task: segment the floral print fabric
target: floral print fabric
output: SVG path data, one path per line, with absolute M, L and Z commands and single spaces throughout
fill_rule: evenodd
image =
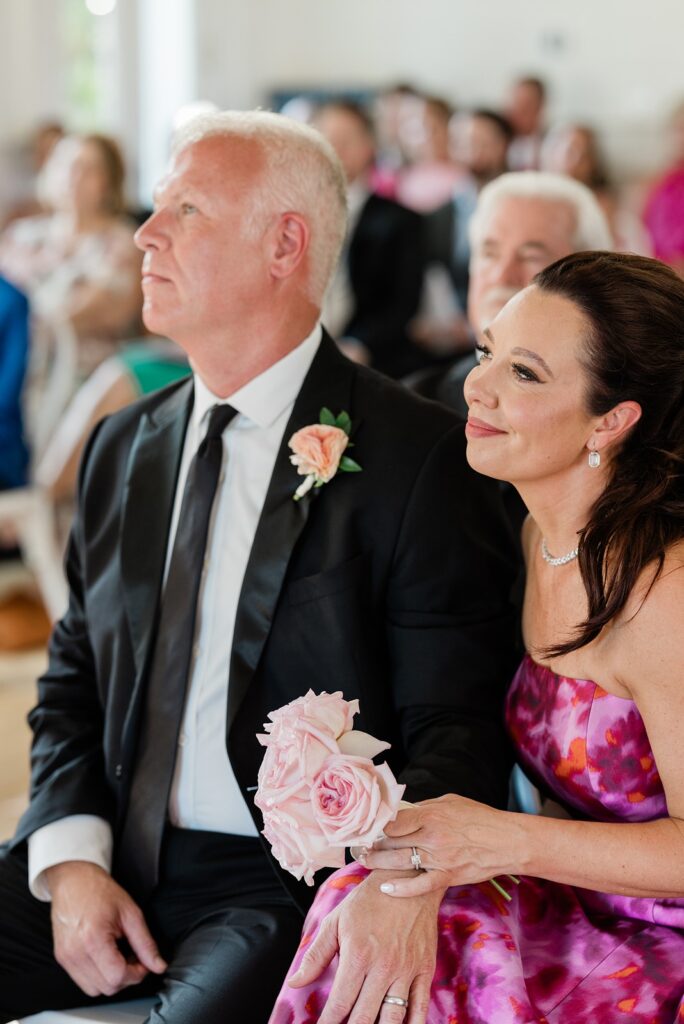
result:
M 523 878 L 519 887 L 508 886 L 513 899 L 508 903 L 487 883 L 449 888 L 440 908 L 438 958 L 427 1024 L 590 1024 L 684 1024 L 684 900 L 628 897 L 594 892 L 533 878 Z M 508 726 L 523 768 L 575 816 L 604 821 L 646 821 L 667 815 L 666 802 L 644 725 L 633 702 L 607 693 L 593 682 L 560 676 L 526 656 L 510 688 L 506 710 Z M 336 966 L 335 961 L 317 981 L 303 990 L 292 989 L 285 983 L 271 1017 L 271 1024 L 316 1024 L 331 988 Z M 306 921 L 301 944 L 290 973 L 294 972 L 325 918 L 367 874 L 359 865 L 349 865 L 329 878 L 321 887 Z

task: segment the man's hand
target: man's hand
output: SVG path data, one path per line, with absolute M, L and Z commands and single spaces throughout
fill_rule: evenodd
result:
M 348 1024 L 366 1024 L 377 1020 L 379 1024 L 424 1024 L 427 1014 L 431 985 L 435 969 L 437 945 L 437 916 L 443 892 L 399 901 L 390 900 L 380 892 L 380 884 L 396 872 L 375 871 L 357 887 L 323 923 L 317 937 L 303 958 L 300 969 L 288 982 L 294 987 L 302 987 L 314 981 L 339 951 L 339 965 L 329 997 L 318 1024 L 340 1024 L 348 1019 Z M 409 1001 L 408 1009 L 382 1002 L 386 995 L 398 996 Z
M 161 957 L 140 910 L 127 893 L 99 866 L 83 861 L 70 861 L 47 868 L 46 875 L 52 898 L 52 923 L 55 958 L 76 984 L 89 996 L 113 995 L 128 986 L 140 983 L 150 971 L 161 974 L 168 966 Z M 118 940 L 126 940 L 133 955 L 126 958 L 117 945 Z

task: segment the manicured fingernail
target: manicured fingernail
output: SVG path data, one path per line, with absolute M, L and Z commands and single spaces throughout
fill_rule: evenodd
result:
M 395 890 L 394 884 L 390 883 L 383 883 L 380 887 L 381 891 L 386 894 L 392 894 Z

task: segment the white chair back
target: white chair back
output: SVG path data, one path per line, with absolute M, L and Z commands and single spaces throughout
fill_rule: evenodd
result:
M 60 417 L 74 393 L 77 385 L 77 340 L 74 330 L 67 321 L 51 321 L 34 315 L 31 325 L 31 339 L 28 371 L 24 394 L 25 431 L 34 463 L 44 450 Z

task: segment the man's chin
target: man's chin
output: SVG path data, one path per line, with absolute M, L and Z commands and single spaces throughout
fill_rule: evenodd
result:
M 144 301 L 142 311 L 142 320 L 147 330 L 154 334 L 167 335 L 171 326 L 169 317 L 165 315 L 156 305 Z

